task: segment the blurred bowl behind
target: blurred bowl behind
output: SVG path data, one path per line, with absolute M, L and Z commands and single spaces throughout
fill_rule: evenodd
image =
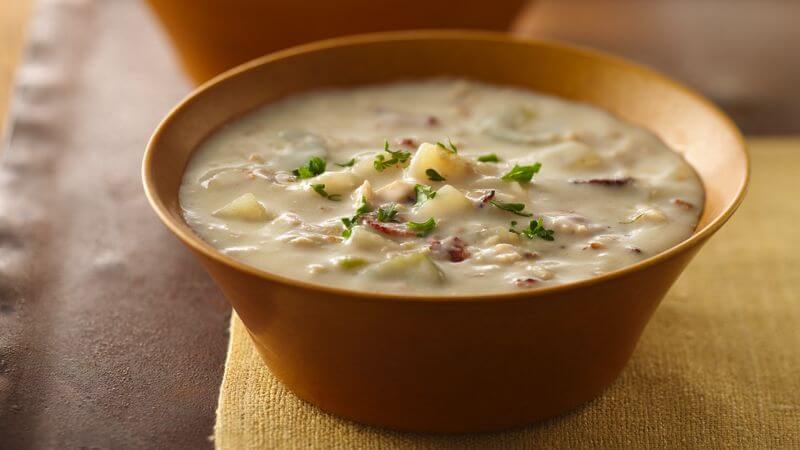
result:
M 189 2 L 182 0 L 146 0 L 164 26 L 178 53 L 185 70 L 194 81 L 199 84 L 222 72 L 248 60 L 284 48 L 312 41 L 355 33 L 428 28 L 446 28 L 500 30 L 507 30 L 518 13 L 529 0 L 506 0 L 488 3 L 482 0 L 464 0 L 457 2 L 445 0 L 308 0 L 196 0 Z

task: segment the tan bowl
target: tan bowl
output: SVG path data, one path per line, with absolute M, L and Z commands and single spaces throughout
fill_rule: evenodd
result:
M 144 187 L 152 206 L 167 226 L 194 252 L 235 308 L 269 369 L 295 394 L 327 411 L 365 423 L 406 430 L 446 432 L 493 430 L 524 424 L 560 414 L 593 398 L 614 381 L 632 354 L 642 330 L 668 289 L 704 242 L 726 222 L 742 200 L 748 180 L 748 161 L 742 138 L 733 123 L 711 103 L 686 88 L 646 68 L 613 57 L 561 44 L 518 39 L 501 34 L 474 32 L 409 32 L 347 37 L 306 45 L 263 57 L 219 76 L 190 95 L 165 118 L 148 144 L 143 167 Z M 650 129 L 684 155 L 702 179 L 707 199 L 697 232 L 686 241 L 644 261 L 601 276 L 564 285 L 499 294 L 452 297 L 415 296 L 359 292 L 311 284 L 255 269 L 220 253 L 196 236 L 182 219 L 177 197 L 183 170 L 194 148 L 220 125 L 260 105 L 297 92 L 332 86 L 348 86 L 432 76 L 454 76 L 523 87 L 593 104 Z
M 195 82 L 203 82 L 223 71 L 256 57 L 285 48 L 313 41 L 352 34 L 406 29 L 443 28 L 506 30 L 528 0 L 505 0 L 492 3 L 488 8 L 485 0 L 459 0 L 456 7 L 453 0 L 406 0 L 398 1 L 376 0 L 191 0 L 147 0 L 171 39 L 187 72 Z

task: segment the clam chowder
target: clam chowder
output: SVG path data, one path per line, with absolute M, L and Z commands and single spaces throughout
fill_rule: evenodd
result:
M 679 243 L 693 233 L 703 206 L 703 189 L 690 165 L 649 132 L 590 106 L 520 89 L 460 80 L 437 79 L 336 90 L 318 91 L 291 96 L 251 112 L 217 130 L 196 149 L 187 166 L 179 193 L 184 219 L 200 237 L 229 257 L 281 276 L 348 289 L 405 294 L 461 295 L 532 289 L 584 279 L 636 263 Z

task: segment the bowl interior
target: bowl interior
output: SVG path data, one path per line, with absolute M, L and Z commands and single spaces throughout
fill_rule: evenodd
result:
M 741 136 L 732 122 L 713 105 L 693 92 L 653 71 L 614 57 L 561 44 L 523 40 L 496 33 L 431 31 L 388 33 L 342 38 L 307 45 L 266 56 L 234 69 L 203 85 L 170 113 L 153 136 L 145 156 L 143 171 L 145 186 L 152 203 L 165 222 L 185 240 L 191 239 L 195 245 L 209 247 L 194 236 L 181 217 L 178 196 L 182 173 L 192 151 L 207 135 L 222 124 L 256 107 L 292 93 L 321 88 L 444 76 L 468 78 L 498 84 L 513 85 L 595 105 L 650 130 L 683 155 L 699 174 L 705 189 L 706 201 L 694 239 L 711 233 L 727 219 L 742 199 L 748 178 L 747 156 Z

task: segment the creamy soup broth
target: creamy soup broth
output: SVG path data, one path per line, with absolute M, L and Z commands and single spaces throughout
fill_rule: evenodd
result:
M 287 277 L 349 289 L 406 294 L 456 295 L 533 289 L 589 278 L 641 261 L 678 243 L 693 234 L 703 203 L 703 190 L 695 173 L 685 161 L 652 134 L 594 107 L 520 89 L 462 80 L 439 79 L 304 93 L 271 103 L 223 126 L 199 145 L 188 163 L 180 190 L 180 202 L 185 220 L 199 236 L 223 253 L 252 266 Z

